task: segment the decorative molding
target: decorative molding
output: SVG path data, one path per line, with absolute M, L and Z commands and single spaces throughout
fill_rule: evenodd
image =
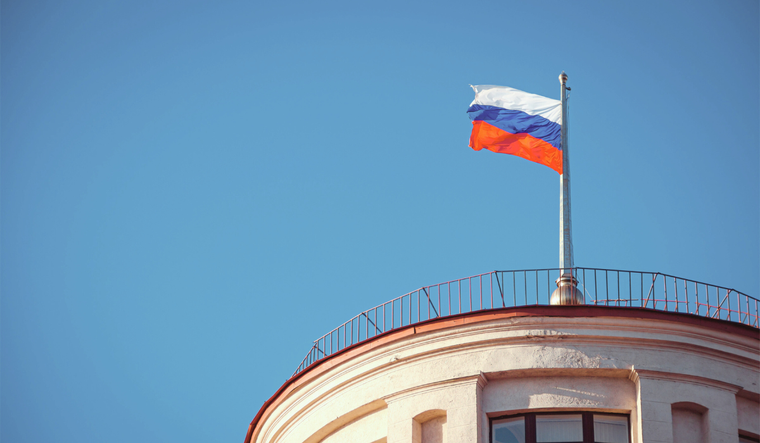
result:
M 737 394 L 738 397 L 740 397 L 760 403 L 760 393 L 749 391 L 745 389 L 741 389 Z
M 426 392 L 441 390 L 459 386 L 478 385 L 481 383 L 482 373 L 477 374 L 479 375 L 468 376 L 421 385 L 410 388 L 385 396 L 382 399 L 387 403 L 391 403 L 400 399 Z
M 741 386 L 699 376 L 680 373 L 675 373 L 642 369 L 638 370 L 632 369 L 631 374 L 636 376 L 637 381 L 642 379 L 645 380 L 654 380 L 685 383 L 707 387 L 715 388 L 731 392 L 733 395 L 743 390 Z
M 639 381 L 639 376 L 634 366 L 632 366 L 630 371 L 628 377 L 634 384 L 638 385 Z
M 481 371 L 478 376 L 477 384 L 482 390 L 487 385 L 489 381 L 485 374 Z

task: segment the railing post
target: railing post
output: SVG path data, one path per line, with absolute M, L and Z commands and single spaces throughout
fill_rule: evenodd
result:
M 513 276 L 513 306 L 515 307 L 517 306 L 516 301 L 516 282 L 515 271 L 511 271 L 511 272 Z
M 479 309 L 482 310 L 483 308 L 483 289 L 482 274 L 478 277 L 479 285 L 480 301 L 479 305 Z
M 493 273 L 489 273 L 489 277 L 490 293 L 490 302 L 491 300 L 490 306 L 491 310 L 494 306 L 493 299 Z
M 469 311 L 467 312 L 472 312 L 472 278 L 471 276 L 468 280 L 469 301 Z

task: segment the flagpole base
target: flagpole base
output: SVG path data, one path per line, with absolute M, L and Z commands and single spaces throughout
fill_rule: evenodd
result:
M 551 305 L 580 305 L 584 304 L 584 299 L 583 294 L 577 289 L 578 280 L 570 273 L 565 273 L 556 280 L 557 289 L 554 290 L 549 301 Z

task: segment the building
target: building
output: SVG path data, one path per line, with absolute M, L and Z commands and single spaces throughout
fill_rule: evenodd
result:
M 259 411 L 246 434 L 246 443 L 443 443 L 594 442 L 621 443 L 715 443 L 758 442 L 760 437 L 760 336 L 757 299 L 737 291 L 662 274 L 579 268 L 575 270 L 584 305 L 549 305 L 558 270 L 499 271 L 422 288 L 364 312 L 317 340 L 297 371 Z

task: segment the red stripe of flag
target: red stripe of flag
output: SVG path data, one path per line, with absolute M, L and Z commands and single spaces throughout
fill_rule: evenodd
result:
M 528 134 L 511 134 L 484 121 L 476 120 L 473 124 L 473 130 L 471 134 L 469 147 L 477 151 L 484 148 L 497 153 L 511 154 L 549 167 L 562 175 L 562 152 L 544 140 L 538 139 Z

